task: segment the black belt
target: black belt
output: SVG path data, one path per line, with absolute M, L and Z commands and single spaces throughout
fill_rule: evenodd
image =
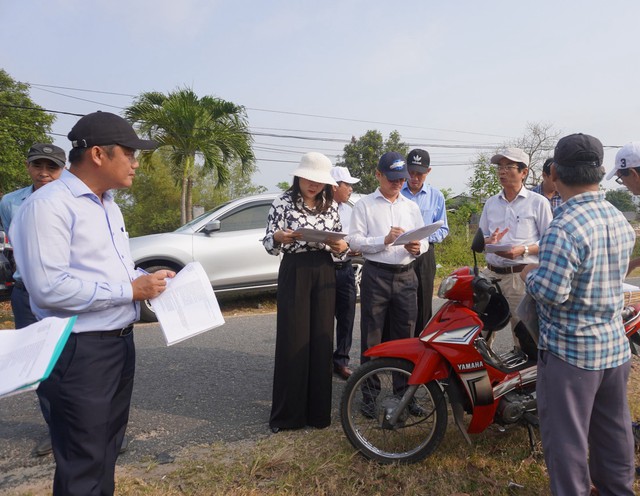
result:
M 499 274 L 503 274 L 520 273 L 524 268 L 527 264 L 522 264 L 504 267 L 498 267 L 487 264 L 488 269 L 494 272 Z
M 414 265 L 413 261 L 408 264 L 403 265 L 401 264 L 388 264 L 367 260 L 366 259 L 366 263 L 386 271 L 397 273 L 401 273 L 413 269 Z
M 120 329 L 111 330 L 103 331 L 96 331 L 82 332 L 77 334 L 84 335 L 88 335 L 110 337 L 125 337 L 133 332 L 133 324 L 129 324 L 128 326 Z
M 334 266 L 336 270 L 340 270 L 347 267 L 351 265 L 352 261 L 350 260 L 345 260 L 347 261 L 339 262 L 334 262 Z

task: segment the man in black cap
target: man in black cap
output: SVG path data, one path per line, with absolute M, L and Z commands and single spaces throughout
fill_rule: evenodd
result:
M 601 495 L 632 496 L 634 479 L 634 445 L 627 396 L 627 385 L 630 369 L 630 350 L 621 317 L 623 282 L 635 240 L 634 231 L 621 213 L 607 201 L 599 186 L 604 175 L 602 143 L 593 136 L 574 133 L 561 139 L 555 149 L 551 174 L 564 203 L 557 208 L 555 217 L 539 242 L 539 265 L 527 265 L 521 273 L 528 294 L 536 301 L 539 319 L 539 344 L 537 395 L 542 443 L 553 495 L 589 494 L 591 481 Z
M 31 299 L 31 308 L 37 318 L 78 316 L 71 335 L 48 379 L 39 384 L 38 393 L 51 403 L 50 427 L 56 467 L 53 488 L 53 495 L 109 495 L 114 493 L 115 463 L 127 424 L 135 369 L 135 350 L 132 331 L 134 322 L 139 318 L 139 301 L 156 297 L 165 290 L 167 277 L 173 277 L 174 272 L 162 270 L 150 275 L 135 271 L 122 215 L 110 190 L 130 187 L 138 165 L 135 149 L 153 149 L 156 142 L 139 139 L 129 123 L 113 113 L 97 112 L 82 117 L 68 135 L 73 147 L 69 155 L 70 169 L 63 171 L 60 179 L 32 194 L 17 213 L 10 230 L 16 261 Z
M 432 224 L 441 220 L 444 224 L 428 237 L 429 245 L 428 251 L 422 254 L 416 259 L 415 268 L 418 279 L 418 308 L 414 336 L 418 337 L 432 316 L 432 302 L 436 269 L 436 263 L 434 247 L 436 243 L 441 243 L 448 234 L 449 230 L 447 221 L 445 199 L 443 194 L 437 189 L 424 183 L 431 170 L 429 153 L 421 148 L 410 151 L 406 158 L 408 170 L 410 177 L 400 192 L 419 206 L 425 225 Z
M 31 194 L 43 186 L 59 178 L 66 163 L 66 156 L 64 150 L 52 144 L 46 143 L 35 143 L 30 149 L 27 156 L 26 165 L 32 184 L 26 187 L 4 195 L 0 201 L 0 216 L 4 230 L 8 232 L 13 218 L 20 207 Z M 37 321 L 29 306 L 29 298 L 18 272 L 14 276 L 15 284 L 11 302 L 16 328 L 23 328 Z
M 59 178 L 66 163 L 66 156 L 64 150 L 50 143 L 34 143 L 29 150 L 26 161 L 26 165 L 32 184 L 28 186 L 4 195 L 0 201 L 0 217 L 4 231 L 9 231 L 13 217 L 24 202 L 34 191 Z M 16 329 L 23 328 L 37 321 L 30 308 L 29 296 L 18 270 L 13 275 L 14 285 L 11 295 L 11 305 Z M 51 445 L 50 436 L 48 431 L 38 442 L 35 449 L 36 455 L 43 456 L 51 453 Z M 45 421 L 49 425 L 49 406 L 46 400 L 40 397 L 40 405 Z

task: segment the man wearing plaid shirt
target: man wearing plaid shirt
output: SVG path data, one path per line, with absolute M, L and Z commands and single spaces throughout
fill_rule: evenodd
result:
M 556 495 L 589 494 L 591 481 L 601 495 L 633 495 L 634 467 L 634 449 L 630 414 L 627 401 L 627 384 L 630 368 L 630 350 L 622 322 L 622 285 L 635 239 L 634 231 L 619 211 L 606 201 L 598 186 L 604 175 L 602 143 L 591 135 L 575 134 L 560 139 L 555 149 L 551 175 L 564 201 L 540 242 L 539 265 L 529 265 L 521 273 L 528 293 L 536 300 L 540 327 L 537 394 L 542 442 L 552 493 Z

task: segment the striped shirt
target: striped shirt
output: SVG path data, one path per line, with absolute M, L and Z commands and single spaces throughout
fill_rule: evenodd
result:
M 621 318 L 623 305 L 622 286 L 635 240 L 634 231 L 621 213 L 606 200 L 603 192 L 586 192 L 573 197 L 556 209 L 556 216 L 540 241 L 540 265 L 526 276 L 526 290 L 536 301 L 540 327 L 539 348 L 550 352 L 571 365 L 588 370 L 602 370 L 618 366 L 630 359 L 630 351 Z

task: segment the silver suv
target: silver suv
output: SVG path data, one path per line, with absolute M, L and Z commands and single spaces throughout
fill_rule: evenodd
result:
M 264 291 L 276 289 L 280 257 L 268 254 L 261 243 L 265 233 L 267 218 L 272 202 L 280 194 L 273 193 L 245 197 L 230 201 L 207 212 L 172 232 L 130 238 L 131 255 L 137 266 L 150 273 L 165 268 L 178 271 L 188 263 L 197 260 L 202 264 L 216 293 L 236 291 Z M 141 305 L 141 320 L 155 321 L 156 317 L 147 301 Z M 358 288 L 362 262 L 359 258 L 354 263 Z

